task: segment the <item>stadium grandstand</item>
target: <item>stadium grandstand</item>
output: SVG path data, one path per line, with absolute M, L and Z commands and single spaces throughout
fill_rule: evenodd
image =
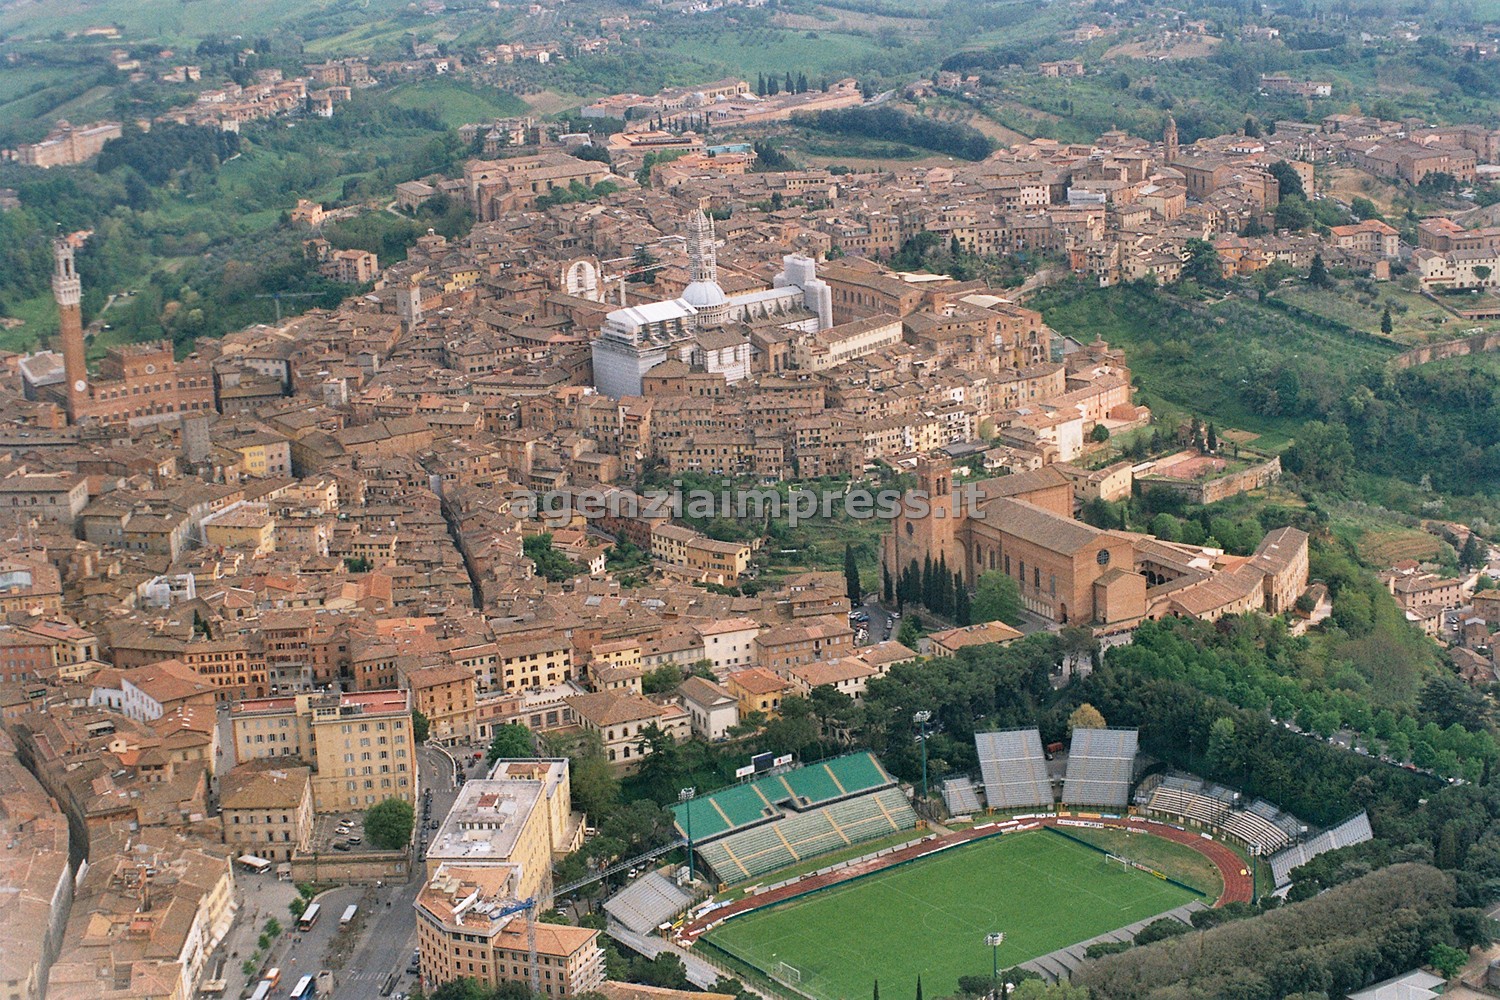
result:
M 1062 800 L 1069 805 L 1077 805 L 1124 808 L 1129 804 L 1138 744 L 1138 732 L 1133 729 L 1079 729 L 1074 730 L 1066 770 Z
M 1362 811 L 1349 819 L 1304 841 L 1292 844 L 1271 856 L 1268 860 L 1273 874 L 1275 886 L 1278 890 L 1290 884 L 1292 870 L 1329 851 L 1360 844 L 1373 838 L 1367 813 Z
M 650 934 L 663 924 L 671 921 L 693 903 L 693 896 L 657 871 L 651 871 L 632 882 L 603 904 L 608 916 L 636 934 Z
M 972 781 L 967 775 L 944 779 L 941 789 L 941 793 L 948 813 L 952 816 L 970 815 L 982 811 L 982 806 Z
M 998 810 L 1034 807 L 1052 807 L 1055 799 L 1039 732 L 1036 728 L 976 733 L 975 742 L 988 808 Z
M 1230 788 L 1182 775 L 1167 775 L 1153 788 L 1141 790 L 1137 797 L 1148 813 L 1182 820 L 1197 826 L 1212 828 L 1234 838 L 1262 856 L 1269 856 L 1287 847 L 1306 833 L 1307 827 L 1296 817 L 1259 798 L 1242 807 L 1240 793 Z
M 1198 825 L 1219 828 L 1238 802 L 1239 794 L 1231 789 L 1187 776 L 1168 775 L 1153 789 L 1144 795 L 1144 807 L 1151 813 L 1183 819 Z
M 675 805 L 676 825 L 685 837 L 690 832 L 696 853 L 720 881 L 733 885 L 842 848 L 915 827 L 917 819 L 903 791 L 868 751 L 771 774 Z

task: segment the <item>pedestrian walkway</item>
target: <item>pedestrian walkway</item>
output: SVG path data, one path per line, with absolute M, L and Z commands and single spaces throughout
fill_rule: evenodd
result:
M 693 953 L 659 937 L 636 934 L 614 921 L 610 921 L 606 930 L 607 934 L 621 943 L 647 957 L 653 959 L 663 952 L 673 953 L 682 960 L 688 979 L 697 986 L 708 991 L 721 976 L 733 978 L 732 972 L 723 971 Z M 748 983 L 744 983 L 745 989 L 767 1000 L 775 1000 Z
M 223 964 L 222 978 L 226 981 L 226 997 L 240 996 L 259 976 L 259 969 L 254 977 L 247 977 L 241 970 L 241 966 L 258 948 L 258 939 L 267 921 L 274 916 L 284 929 L 281 938 L 272 944 L 271 955 L 276 956 L 285 946 L 285 940 L 296 927 L 288 906 L 298 893 L 293 883 L 278 880 L 274 874 L 254 874 L 235 872 L 238 906 L 235 920 L 218 949 L 213 962 Z

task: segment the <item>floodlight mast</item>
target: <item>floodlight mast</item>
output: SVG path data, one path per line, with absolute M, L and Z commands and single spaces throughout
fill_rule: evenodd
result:
M 927 759 L 927 726 L 933 716 L 929 710 L 919 710 L 913 715 L 914 722 L 918 727 L 919 733 L 918 737 L 922 750 L 922 795 L 924 809 L 928 799 Z
M 998 949 L 1004 940 L 1004 932 L 991 932 L 985 936 L 985 944 L 992 948 L 992 996 L 997 995 L 1000 987 L 998 972 Z
M 695 881 L 694 874 L 693 841 L 691 822 L 691 802 L 696 794 L 696 787 L 688 787 L 680 790 L 679 797 L 679 802 L 684 804 L 685 825 L 688 843 L 687 847 L 688 857 L 688 876 L 690 885 Z

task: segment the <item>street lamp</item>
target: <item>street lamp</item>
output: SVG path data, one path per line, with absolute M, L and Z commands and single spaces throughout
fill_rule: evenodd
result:
M 1004 934 L 1000 932 L 991 932 L 984 937 L 986 945 L 992 947 L 992 995 L 999 992 L 998 968 L 998 949 L 1004 940 Z
M 690 787 L 679 790 L 679 802 L 684 804 L 685 825 L 688 839 L 688 857 L 689 879 L 690 885 L 694 880 L 693 842 L 691 826 L 691 809 L 690 802 L 695 797 L 696 791 L 695 787 Z
M 914 723 L 919 727 L 919 739 L 922 749 L 922 785 L 924 808 L 928 797 L 927 762 L 926 735 L 926 728 L 932 717 L 932 712 L 925 710 L 919 710 L 914 715 Z

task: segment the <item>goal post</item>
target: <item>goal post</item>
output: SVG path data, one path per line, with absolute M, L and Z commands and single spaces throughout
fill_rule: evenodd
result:
M 1122 871 L 1129 871 L 1132 866 L 1132 862 L 1129 859 L 1117 854 L 1109 853 L 1105 855 L 1105 861 L 1107 867 L 1113 864 L 1118 864 Z
M 775 978 L 785 983 L 792 985 L 800 985 L 802 978 L 800 970 L 783 961 L 777 963 Z

